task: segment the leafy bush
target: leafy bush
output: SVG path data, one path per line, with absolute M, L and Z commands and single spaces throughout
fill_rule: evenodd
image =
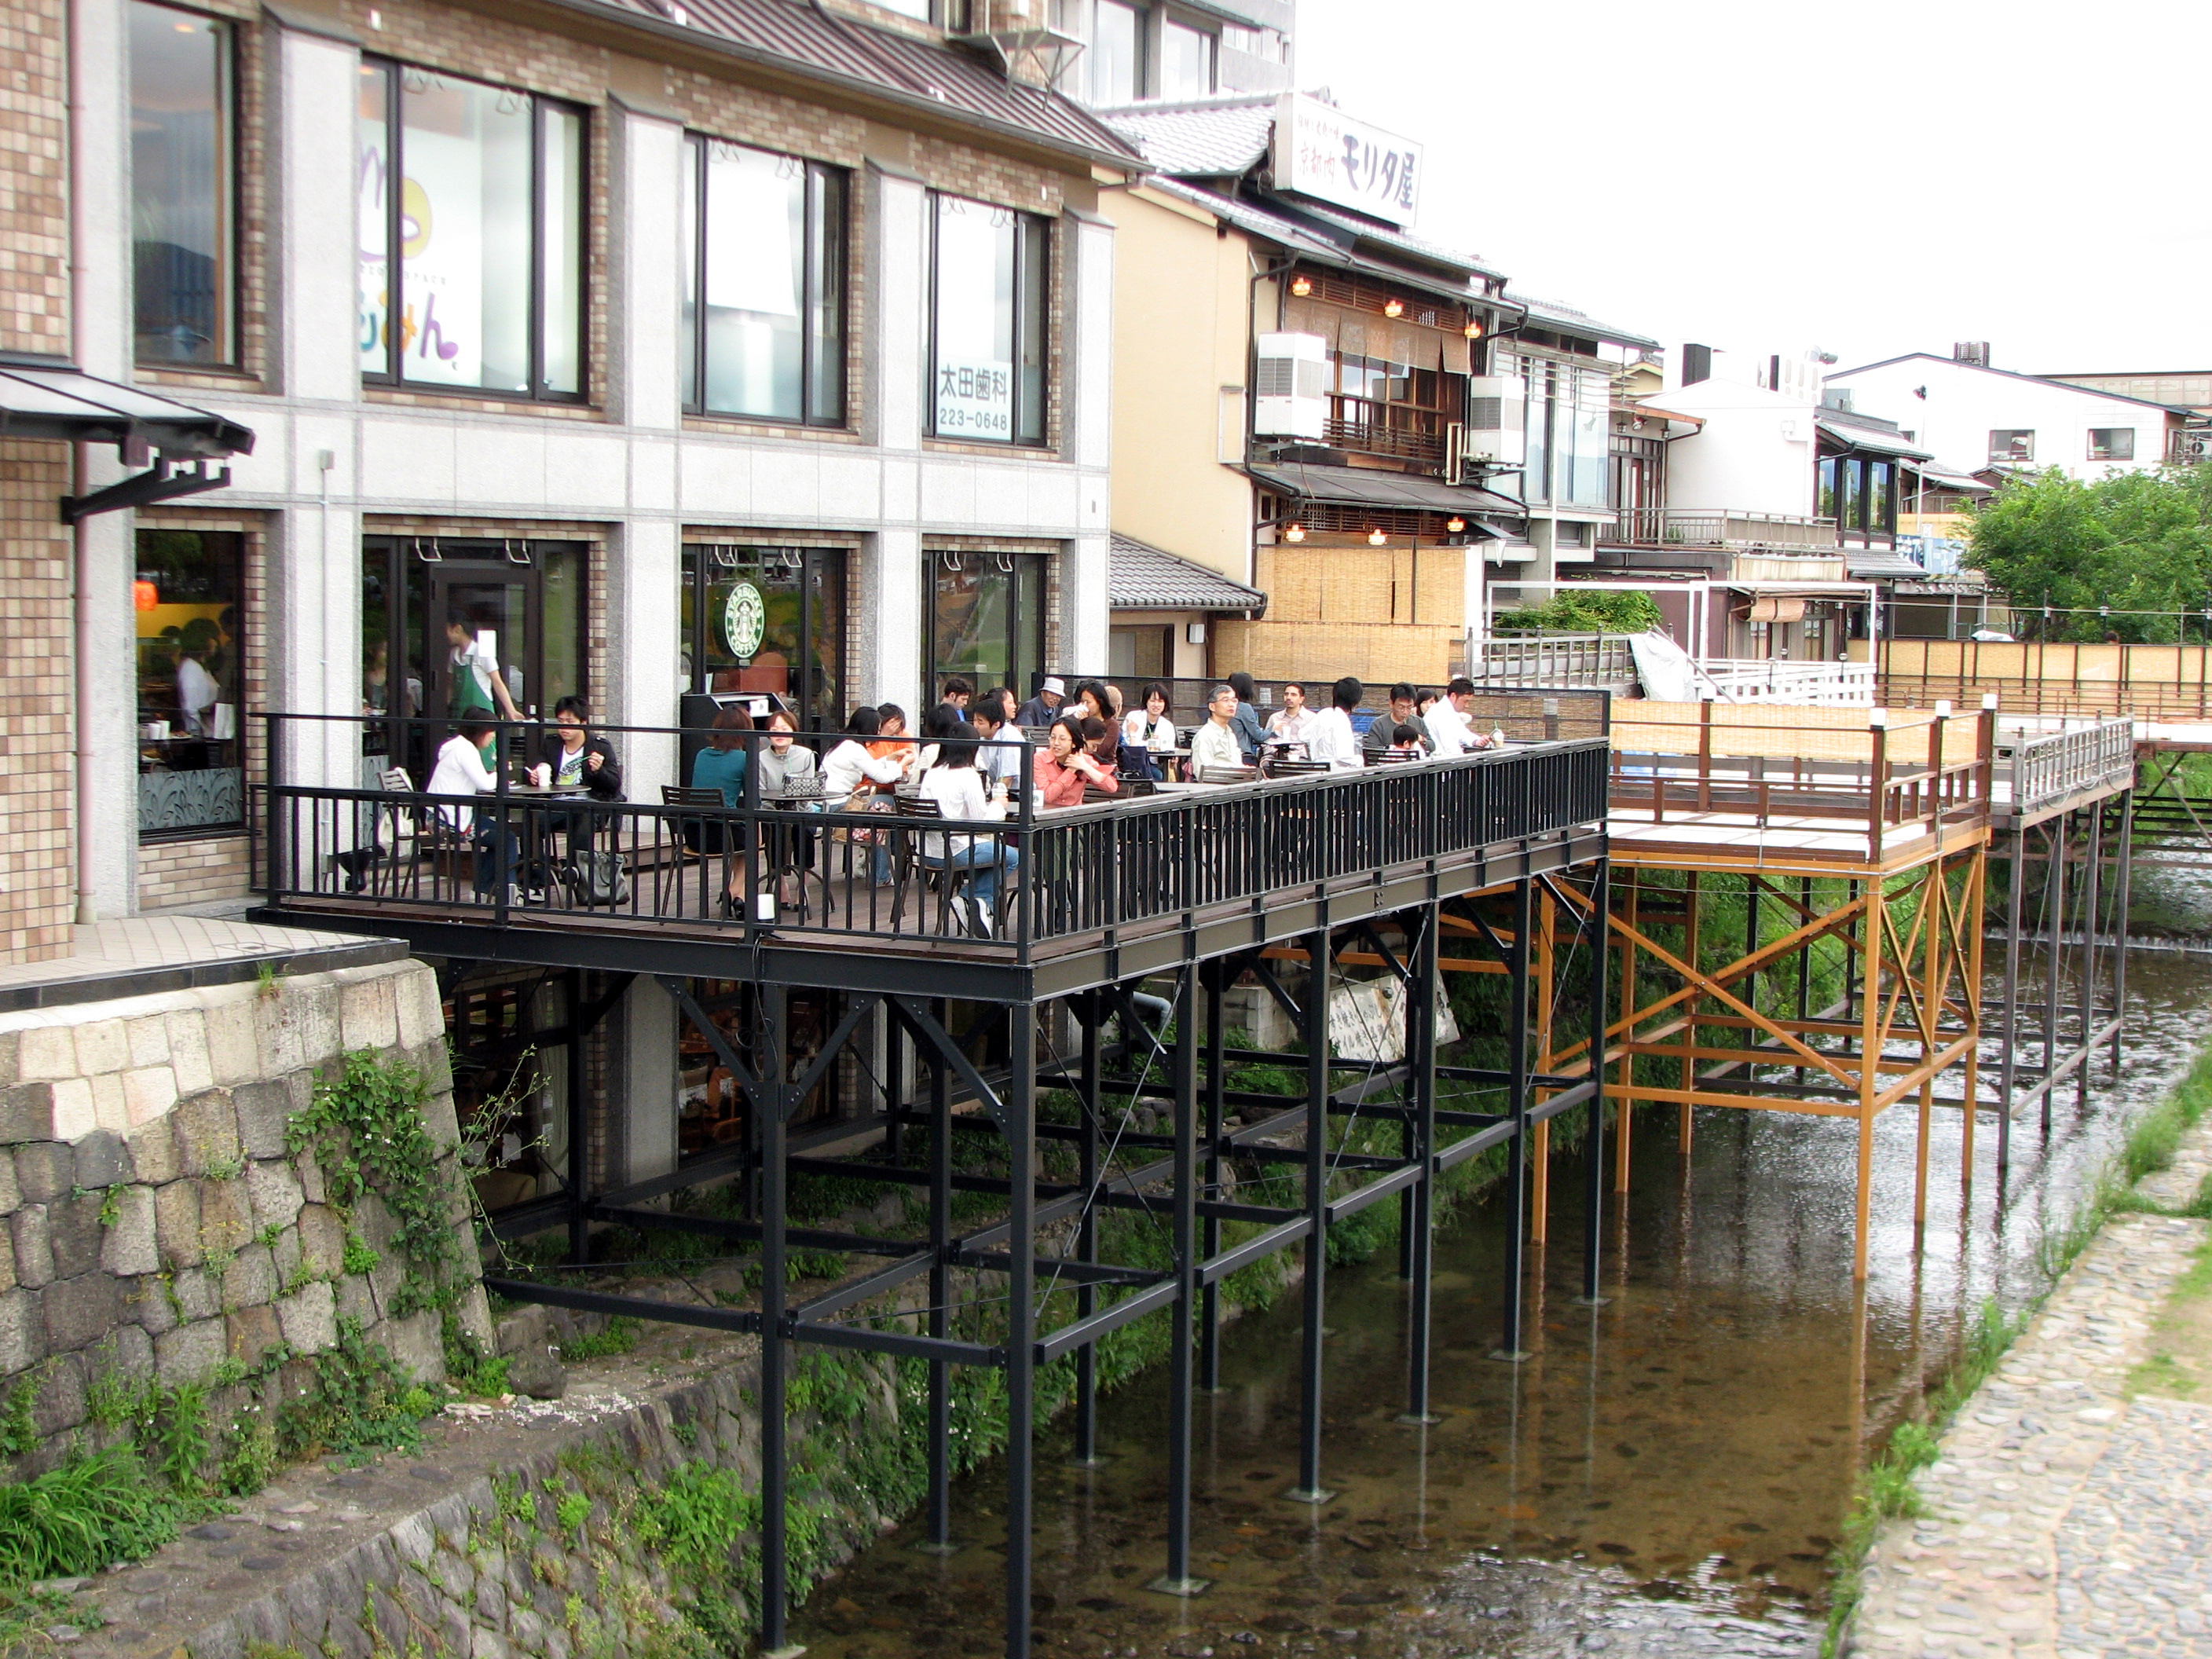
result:
M 1545 631 L 1571 633 L 1634 634 L 1660 627 L 1662 617 L 1656 602 L 1646 593 L 1609 590 L 1581 592 L 1570 586 L 1556 591 L 1553 598 L 1543 605 L 1498 614 L 1493 624 L 1501 632 Z

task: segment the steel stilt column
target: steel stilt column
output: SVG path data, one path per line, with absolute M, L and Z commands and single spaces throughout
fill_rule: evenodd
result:
M 2114 1026 L 2111 1040 L 2111 1062 L 2117 1082 L 2121 1061 L 2122 1028 L 2126 1009 L 2126 980 L 2131 898 L 2132 842 L 2134 831 L 2134 790 L 2130 788 L 2121 794 L 2115 878 L 2112 974 Z
M 2068 847 L 2067 815 L 2062 814 L 2051 820 L 2047 832 L 2049 853 L 2046 866 L 2045 903 L 2047 908 L 2042 1042 L 2041 1130 L 2047 1142 L 2052 1127 L 2052 1097 L 2057 1062 L 2058 1009 L 2063 994 L 2063 938 Z
M 1171 1305 L 1170 1371 L 1169 1382 L 1167 1562 L 1165 1572 L 1149 1587 L 1167 1595 L 1190 1596 L 1206 1588 L 1190 1573 L 1191 1496 L 1193 1470 L 1194 1293 L 1198 1255 L 1196 1126 L 1199 1109 L 1197 1072 L 1199 1051 L 1197 969 L 1187 966 L 1180 975 L 1176 1004 L 1176 1040 L 1171 1063 L 1174 1073 L 1172 1240 L 1177 1297 Z
M 1006 1335 L 1007 1439 L 1006 1447 L 1006 1650 L 1009 1659 L 1030 1659 L 1036 1338 L 1035 1280 L 1036 1009 L 1018 1004 L 1011 1010 L 1009 1074 L 1003 1093 L 1010 1186 L 1006 1248 L 1010 1253 Z
M 1414 1155 L 1421 1165 L 1421 1176 L 1407 1193 L 1413 1200 L 1412 1260 L 1408 1286 L 1408 1407 L 1401 1422 L 1423 1425 L 1437 1420 L 1430 1412 L 1431 1304 L 1435 1215 L 1436 1007 L 1440 907 L 1432 902 L 1424 909 L 1410 968 L 1411 981 L 1407 1006 L 1407 1058 L 1410 1062 Z
M 2015 827 L 2009 836 L 2004 977 L 2000 1033 L 1997 1166 L 2000 1203 L 2003 1198 L 2005 1179 L 2009 1165 L 2009 1150 L 2019 1042 L 2019 992 L 2025 895 L 2025 867 L 2028 832 L 2025 827 Z
M 933 1258 L 929 1277 L 928 1334 L 942 1340 L 950 1334 L 952 1176 L 952 1133 L 948 1062 L 933 1043 L 927 1046 L 931 1117 L 930 1243 Z M 950 1365 L 934 1358 L 928 1363 L 928 1411 L 927 1457 L 928 1467 L 928 1535 L 921 1548 L 928 1553 L 952 1553 L 950 1520 Z M 941 999 L 932 1005 L 932 1015 L 941 1030 L 945 1026 L 948 1007 Z
M 568 1261 L 578 1265 L 588 1260 L 592 1144 L 590 1109 L 586 1100 L 586 1075 L 583 1038 L 580 1033 L 568 1042 Z M 580 1004 L 584 975 L 568 975 L 571 1015 Z
M 1529 1099 L 1529 947 L 1533 922 L 1533 882 L 1525 877 L 1515 884 L 1514 936 L 1509 955 L 1510 996 L 1508 1103 L 1513 1123 L 1507 1175 L 1507 1246 L 1504 1267 L 1502 1344 L 1494 1357 L 1515 1363 L 1526 1357 L 1521 1346 L 1522 1285 L 1525 1261 L 1525 1221 Z
M 2081 980 L 2079 996 L 2080 1041 L 2083 1052 L 2075 1076 L 2077 1109 L 2087 1108 L 2097 1007 L 2100 926 L 2100 904 L 2103 836 L 2103 812 L 2100 802 L 2087 808 L 2088 825 L 2082 896 L 2082 934 Z
M 1322 1384 L 1325 1298 L 1329 1069 L 1328 1065 L 1328 1004 L 1333 962 L 1329 933 L 1324 929 L 1307 937 L 1309 975 L 1302 1012 L 1307 1055 L 1304 1204 L 1310 1228 L 1304 1243 L 1303 1333 L 1299 1386 L 1301 1413 L 1298 1484 L 1285 1494 L 1291 1500 L 1316 1505 L 1330 1501 L 1335 1495 L 1321 1486 L 1321 1447 L 1323 1409 Z
M 1224 964 L 1217 961 L 1202 971 L 1206 1014 L 1206 1071 L 1204 1109 L 1207 1151 L 1204 1170 L 1204 1192 L 1208 1199 L 1218 1199 L 1224 1168 L 1219 1148 L 1224 1130 L 1225 1073 L 1223 1021 Z M 1219 1286 L 1211 1282 L 1201 1290 L 1199 1314 L 1202 1344 L 1197 1387 L 1210 1392 L 1219 1388 Z M 1202 1224 L 1202 1257 L 1210 1260 L 1221 1249 L 1220 1219 L 1209 1215 Z
M 1101 1164 L 1101 1075 L 1100 1030 L 1103 1020 L 1102 1003 L 1096 992 L 1085 994 L 1076 1005 L 1083 1026 L 1081 1056 L 1082 1120 L 1079 1178 L 1086 1200 L 1078 1225 L 1077 1255 L 1085 1264 L 1097 1261 L 1097 1227 L 1095 1201 Z M 1076 1389 L 1073 1464 L 1091 1468 L 1103 1462 L 1097 1450 L 1097 1345 L 1086 1342 L 1075 1351 Z M 1086 1281 L 1077 1287 L 1077 1316 L 1090 1317 L 1097 1310 L 1097 1288 Z
M 1583 1300 L 1594 1306 L 1603 1300 L 1600 1294 L 1603 1197 L 1603 1116 L 1606 1069 L 1603 1062 L 1608 1020 L 1610 860 L 1600 859 L 1596 863 L 1588 921 L 1591 933 L 1590 964 L 1592 975 L 1589 1031 L 1592 1064 L 1589 1070 L 1593 1092 L 1587 1109 Z
M 762 1289 L 760 1376 L 762 1540 L 761 1644 L 771 1655 L 787 1646 L 787 1523 L 786 1282 L 787 1255 L 786 1063 L 787 992 L 779 984 L 760 988 L 763 1007 L 759 1091 L 753 1106 L 761 1152 Z

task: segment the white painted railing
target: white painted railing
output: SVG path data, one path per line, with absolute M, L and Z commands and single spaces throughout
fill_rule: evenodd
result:
M 1765 702 L 1789 705 L 1873 707 L 1875 701 L 1875 674 L 1869 663 L 1714 659 L 1698 664 L 1699 681 L 1711 686 L 1717 701 L 1730 702 Z

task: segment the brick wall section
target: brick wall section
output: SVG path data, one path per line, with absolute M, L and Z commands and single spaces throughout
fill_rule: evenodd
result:
M 74 902 L 73 544 L 70 532 L 57 520 L 57 501 L 71 489 L 68 447 L 61 443 L 0 440 L 0 622 L 8 646 L 0 660 L 0 962 L 36 962 L 66 955 L 71 948 Z
M 71 349 L 68 296 L 65 0 L 12 0 L 0 10 L 0 349 L 64 357 Z

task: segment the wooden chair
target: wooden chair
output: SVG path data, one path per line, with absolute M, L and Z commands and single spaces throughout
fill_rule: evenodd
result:
M 1232 784 L 1250 781 L 1256 776 L 1255 769 L 1245 767 L 1223 767 L 1209 766 L 1199 768 L 1197 781 L 1205 784 Z

